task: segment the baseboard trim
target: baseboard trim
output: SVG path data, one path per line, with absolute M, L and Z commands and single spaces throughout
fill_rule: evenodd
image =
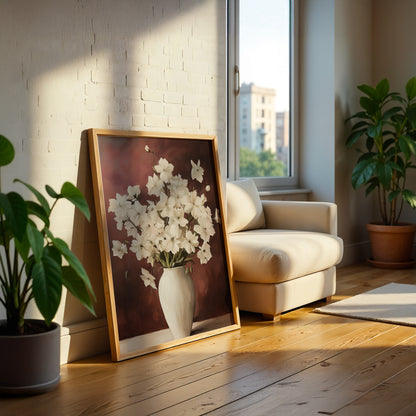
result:
M 371 256 L 371 249 L 369 241 L 365 241 L 357 243 L 344 244 L 344 251 L 343 258 L 338 267 L 341 267 L 359 263 L 366 261 L 367 258 Z
M 107 322 L 106 318 L 98 318 L 100 319 L 91 320 L 61 327 L 61 364 L 63 364 L 108 352 L 110 349 Z

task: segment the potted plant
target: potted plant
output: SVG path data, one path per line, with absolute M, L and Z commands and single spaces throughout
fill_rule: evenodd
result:
M 355 190 L 363 185 L 366 189 L 366 196 L 373 192 L 377 192 L 378 204 L 381 221 L 376 223 L 367 224 L 372 248 L 372 258 L 368 260 L 375 266 L 393 268 L 406 267 L 413 264 L 411 253 L 416 226 L 412 224 L 406 224 L 400 223 L 400 218 L 404 204 L 408 204 L 412 208 L 416 208 L 416 194 L 407 187 L 407 180 L 408 170 L 416 167 L 413 161 L 416 149 L 416 78 L 412 77 L 406 84 L 406 96 L 402 97 L 398 92 L 390 92 L 389 82 L 384 78 L 374 87 L 364 84 L 357 87 L 365 95 L 360 98 L 361 110 L 346 120 L 355 120 L 346 142 L 348 149 L 362 140 L 362 145 L 357 149 L 360 154 L 352 173 L 352 185 Z
M 58 194 L 48 184 L 45 191 L 53 202 L 51 206 L 47 198 L 30 185 L 16 178 L 14 182 L 30 190 L 36 200 L 26 200 L 17 192 L 0 193 L 0 302 L 6 312 L 6 319 L 0 321 L 0 394 L 33 394 L 51 390 L 60 380 L 60 326 L 52 321 L 59 307 L 63 287 L 67 288 L 91 313 L 95 315 L 93 304 L 94 294 L 89 278 L 79 259 L 75 256 L 63 240 L 54 236 L 50 228 L 50 218 L 56 204 L 61 198 L 73 203 L 89 220 L 90 214 L 88 206 L 81 192 L 72 183 L 65 182 Z M 0 135 L 0 167 L 10 164 L 14 158 L 14 148 L 9 140 Z M 44 319 L 25 319 L 26 309 L 33 298 Z

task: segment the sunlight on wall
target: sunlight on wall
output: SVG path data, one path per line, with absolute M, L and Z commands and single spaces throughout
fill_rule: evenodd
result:
M 90 128 L 164 131 L 216 135 L 218 139 L 222 172 L 225 176 L 226 146 L 226 40 L 226 4 L 219 0 L 189 1 L 153 0 L 142 2 L 125 0 L 115 3 L 96 0 L 85 2 L 57 2 L 47 0 L 36 6 L 29 0 L 18 2 L 5 2 L 0 5 L 0 23 L 7 36 L 0 38 L 0 51 L 7 59 L 3 62 L 0 75 L 6 86 L 2 89 L 0 121 L 5 128 L 2 132 L 14 142 L 16 149 L 16 161 L 5 179 L 19 177 L 42 191 L 46 183 L 58 191 L 65 180 L 78 185 L 86 196 L 93 212 L 94 208 L 89 160 L 85 131 Z M 105 309 L 97 232 L 94 214 L 90 223 L 78 218 L 71 204 L 64 202 L 56 207 L 52 220 L 52 231 L 67 242 L 82 261 L 92 281 L 98 298 L 97 309 L 99 318 L 105 317 Z M 55 320 L 66 325 L 90 321 L 93 317 L 70 296 L 65 296 Z M 0 307 L 0 318 L 4 312 Z M 36 314 L 34 307 L 30 314 Z

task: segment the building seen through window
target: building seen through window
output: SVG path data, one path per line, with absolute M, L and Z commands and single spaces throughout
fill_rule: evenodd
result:
M 260 0 L 255 2 L 251 0 L 239 0 L 239 68 L 241 83 L 239 95 L 239 177 L 285 177 L 291 175 L 290 156 L 290 47 L 290 0 Z

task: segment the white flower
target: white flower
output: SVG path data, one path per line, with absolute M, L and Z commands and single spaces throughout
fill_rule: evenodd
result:
M 158 175 L 154 174 L 152 175 L 154 176 L 149 176 L 148 179 L 146 186 L 150 195 L 160 196 L 161 193 L 163 189 L 164 185 L 163 181 L 160 179 Z
M 132 224 L 137 227 L 139 227 L 141 222 L 142 217 L 145 213 L 146 211 L 146 207 L 140 204 L 139 201 L 135 201 L 129 208 L 127 212 L 127 216 Z
M 138 197 L 136 196 L 140 195 L 140 186 L 138 185 L 134 185 L 136 186 L 128 186 L 127 190 L 128 192 L 128 196 L 131 197 Z
M 113 248 L 112 246 L 113 255 L 119 257 L 121 260 L 125 254 L 127 253 L 127 245 L 117 240 L 113 240 L 112 242 Z
M 176 224 L 180 227 L 185 228 L 187 227 L 188 223 L 188 221 L 186 217 L 182 207 L 176 207 L 174 210 L 173 214 L 169 219 L 169 223 Z
M 208 241 L 215 233 L 215 230 L 213 226 L 212 222 L 210 218 L 204 218 L 200 217 L 199 219 L 199 223 L 195 225 L 194 230 L 204 241 Z
M 216 209 L 214 218 L 208 205 L 206 196 L 188 188 L 188 181 L 179 174 L 173 176 L 174 166 L 165 159 L 161 157 L 154 168 L 153 176 L 148 176 L 146 187 L 143 194 L 140 185 L 128 185 L 126 195 L 116 194 L 115 199 L 109 199 L 108 212 L 114 213 L 114 220 L 118 230 L 124 231 L 125 235 L 123 242 L 115 240 L 112 243 L 113 256 L 121 258 L 129 251 L 135 254 L 138 261 L 145 260 L 153 267 L 155 262 L 178 265 L 182 265 L 194 257 L 198 258 L 201 264 L 205 264 L 212 258 L 211 249 L 209 244 L 211 237 L 215 234 L 214 221 L 219 221 L 219 213 Z M 192 179 L 202 183 L 204 172 L 199 159 L 196 163 L 191 160 L 191 175 Z M 150 286 L 156 289 L 155 277 L 146 269 L 142 269 L 141 277 L 146 287 Z M 204 191 L 209 192 L 212 188 L 207 184 Z M 145 151 L 153 153 L 146 144 Z
M 170 252 L 174 254 L 176 254 L 180 249 L 179 245 L 180 237 L 180 231 L 179 227 L 175 224 L 171 224 L 166 227 L 163 239 L 160 243 L 162 250 L 163 251 Z
M 154 265 L 154 261 L 156 256 L 158 252 L 157 248 L 155 246 L 154 242 L 149 240 L 143 240 L 143 245 L 141 248 L 141 258 L 143 258 L 152 266 Z M 136 256 L 137 258 L 137 253 Z
M 130 203 L 128 200 L 128 195 L 121 195 L 117 193 L 116 195 L 116 199 L 110 199 L 109 202 L 108 212 L 113 212 L 118 216 L 123 216 L 124 212 L 129 208 Z
M 141 276 L 140 276 L 143 281 L 145 286 L 147 287 L 150 286 L 155 289 L 156 289 L 155 278 L 149 271 L 143 268 L 141 270 Z
M 182 178 L 181 175 L 177 175 L 172 177 L 168 186 L 168 188 L 172 195 L 178 198 L 183 196 L 189 192 L 188 187 L 187 189 L 188 184 L 187 180 Z
M 150 152 L 150 148 L 147 144 L 145 147 L 145 151 L 148 152 Z
M 199 240 L 197 234 L 196 234 L 189 230 L 187 230 L 185 234 L 184 248 L 187 252 L 188 253 L 194 253 L 199 245 Z
M 191 160 L 192 169 L 191 172 L 191 177 L 194 181 L 195 179 L 199 182 L 202 183 L 203 179 L 204 170 L 200 165 L 200 161 L 199 159 L 196 165 L 195 162 Z
M 158 163 L 154 168 L 157 173 L 159 173 L 160 177 L 161 180 L 166 183 L 171 179 L 174 166 L 170 163 L 164 158 L 160 158 L 159 162 Z
M 197 256 L 199 259 L 201 264 L 206 264 L 210 260 L 212 256 L 210 248 L 210 246 L 208 243 L 204 242 L 201 247 L 197 254 Z
M 194 218 L 198 218 L 204 215 L 206 210 L 205 209 L 205 203 L 207 202 L 206 198 L 204 194 L 200 195 L 202 196 L 197 196 L 193 201 L 192 207 L 191 209 L 191 213 Z

